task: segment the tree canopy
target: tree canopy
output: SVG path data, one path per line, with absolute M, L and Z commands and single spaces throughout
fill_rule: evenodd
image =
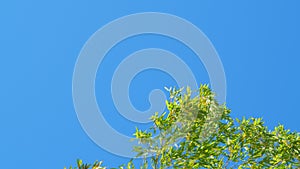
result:
M 143 158 L 142 162 L 138 167 L 134 162 L 135 159 L 131 159 L 126 165 L 124 164 L 118 167 L 120 169 L 130 169 L 139 168 L 144 169 L 151 168 L 155 169 L 176 168 L 214 168 L 218 169 L 225 168 L 248 168 L 255 169 L 268 168 L 273 169 L 300 168 L 300 134 L 289 130 L 285 129 L 283 125 L 279 125 L 270 131 L 264 124 L 262 118 L 249 118 L 235 119 L 230 116 L 230 110 L 224 104 L 220 104 L 215 100 L 215 95 L 211 90 L 208 85 L 201 85 L 198 91 L 193 91 L 189 88 L 184 89 L 169 88 L 170 97 L 166 102 L 168 111 L 161 114 L 156 113 L 152 116 L 153 126 L 147 130 L 143 131 L 137 128 L 134 135 L 140 144 L 132 149 L 137 153 L 137 157 Z M 77 160 L 77 169 L 104 169 L 108 167 L 102 167 L 102 162 L 96 161 L 93 165 L 89 164 L 84 164 L 81 160 Z

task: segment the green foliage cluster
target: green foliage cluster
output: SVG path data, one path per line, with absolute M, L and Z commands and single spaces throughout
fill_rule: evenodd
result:
M 148 131 L 142 131 L 137 128 L 134 134 L 140 145 L 133 148 L 137 153 L 137 157 L 142 157 L 143 161 L 139 168 L 146 169 L 150 167 L 155 169 L 176 168 L 185 168 L 189 169 L 196 168 L 214 168 L 218 169 L 225 168 L 248 168 L 255 169 L 268 168 L 273 169 L 300 168 L 300 137 L 299 133 L 284 129 L 283 125 L 279 125 L 273 130 L 269 130 L 264 124 L 261 118 L 237 119 L 233 119 L 230 115 L 230 110 L 224 105 L 219 105 L 215 99 L 215 95 L 207 85 L 201 85 L 199 90 L 192 92 L 188 87 L 186 90 L 173 88 L 167 89 L 170 93 L 170 98 L 166 103 L 168 111 L 160 115 L 157 113 L 151 118 L 154 125 Z M 79 159 L 78 164 L 78 169 L 88 169 L 90 166 L 93 169 L 103 169 L 106 167 L 101 167 L 101 163 L 97 162 L 93 165 L 83 164 Z M 119 166 L 119 169 L 134 169 L 133 159 L 126 165 Z M 196 94 L 195 98 L 192 94 Z
M 77 167 L 74 167 L 74 168 L 71 166 L 70 165 L 69 169 L 78 169 L 76 168 L 81 169 L 91 169 L 89 168 L 94 169 L 105 169 L 107 168 L 100 165 L 102 165 L 102 161 L 98 162 L 99 161 L 95 161 L 93 165 L 89 164 L 85 164 L 81 161 L 83 160 L 78 159 L 77 162 Z M 66 167 L 63 169 L 67 169 Z

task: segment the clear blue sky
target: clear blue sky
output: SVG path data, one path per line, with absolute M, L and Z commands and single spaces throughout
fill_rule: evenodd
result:
M 126 15 L 141 12 L 160 12 L 173 14 L 190 21 L 204 32 L 214 45 L 222 61 L 227 79 L 227 106 L 232 109 L 233 117 L 263 117 L 267 126 L 271 128 L 280 123 L 294 131 L 300 131 L 299 119 L 300 71 L 300 2 L 296 0 L 284 1 L 267 0 L 262 2 L 258 0 L 244 1 L 221 1 L 217 2 L 203 1 L 176 1 L 172 0 L 134 1 L 130 0 L 114 1 L 52 1 L 46 2 L 29 0 L 25 1 L 0 1 L 0 79 L 0 114 L 0 158 L 1 168 L 13 169 L 22 167 L 33 169 L 42 167 L 51 169 L 62 168 L 66 165 L 74 164 L 76 158 L 81 158 L 90 163 L 96 159 L 103 160 L 110 166 L 116 166 L 128 160 L 106 152 L 91 141 L 82 129 L 77 119 L 72 100 L 72 79 L 74 67 L 79 53 L 84 44 L 93 33 L 106 24 L 113 20 Z M 180 55 L 196 74 L 198 83 L 209 83 L 206 71 L 200 61 L 187 56 L 192 55 L 188 49 L 176 42 L 166 38 L 154 36 L 141 36 L 126 40 L 109 53 L 97 75 L 96 84 L 96 96 L 103 104 L 104 115 L 109 123 L 117 130 L 127 135 L 131 135 L 136 125 L 143 128 L 144 126 L 126 121 L 115 111 L 110 94 L 110 85 L 109 81 L 115 64 L 121 60 L 115 60 L 108 56 L 120 54 L 124 55 L 145 47 L 155 47 L 165 49 Z M 142 110 L 149 106 L 147 100 L 149 91 L 154 88 L 161 88 L 166 85 L 174 85 L 174 80 L 166 74 L 158 71 L 151 70 L 140 73 L 133 81 L 130 90 L 130 96 L 135 107 Z

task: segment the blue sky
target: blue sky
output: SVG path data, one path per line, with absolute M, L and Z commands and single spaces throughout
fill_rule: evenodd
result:
M 2 168 L 19 168 L 19 164 L 26 168 L 39 168 L 40 164 L 48 168 L 63 168 L 63 166 L 73 164 L 77 157 L 89 162 L 99 159 L 111 166 L 116 166 L 129 159 L 114 155 L 100 148 L 86 135 L 77 119 L 72 100 L 72 79 L 74 67 L 81 48 L 93 33 L 106 24 L 113 20 L 126 15 L 141 12 L 161 12 L 176 15 L 191 22 L 204 32 L 214 45 L 223 64 L 227 80 L 227 106 L 232 109 L 232 117 L 263 117 L 267 126 L 271 128 L 280 123 L 294 131 L 300 131 L 299 121 L 300 117 L 298 106 L 300 91 L 299 87 L 300 59 L 300 4 L 297 0 L 283 1 L 260 1 L 256 0 L 248 1 L 221 1 L 217 2 L 203 1 L 174 1 L 169 0 L 157 1 L 131 1 L 127 0 L 119 1 L 53 1 L 49 2 L 33 1 L 15 1 L 0 2 L 0 47 L 1 51 L 0 72 L 1 81 L 0 86 L 1 112 L 0 125 L 0 160 Z M 114 48 L 106 57 L 98 71 L 96 81 L 96 95 L 99 102 L 103 103 L 103 114 L 109 123 L 117 130 L 127 135 L 131 135 L 134 130 L 134 126 L 148 127 L 124 120 L 115 110 L 109 91 L 111 75 L 114 67 L 121 59 L 112 59 L 112 55 L 127 55 L 137 50 L 147 47 L 153 47 L 165 49 L 180 55 L 195 73 L 199 83 L 209 83 L 207 73 L 201 62 L 195 58 L 189 49 L 175 41 L 163 37 L 146 35 L 134 37 L 124 41 Z M 150 105 L 147 101 L 149 91 L 155 88 L 162 88 L 166 85 L 174 85 L 174 79 L 166 74 L 153 70 L 139 73 L 130 85 L 130 97 L 137 109 L 144 110 Z

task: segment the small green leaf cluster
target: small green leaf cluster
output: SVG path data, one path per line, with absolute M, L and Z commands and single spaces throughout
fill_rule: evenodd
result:
M 85 164 L 81 161 L 83 160 L 78 159 L 77 162 L 77 167 L 74 167 L 74 168 L 71 166 L 70 165 L 69 169 L 91 169 L 89 168 L 94 169 L 106 169 L 106 167 L 101 167 L 102 163 L 102 161 L 98 162 L 99 161 L 95 161 L 93 165 L 89 164 Z M 64 169 L 67 169 L 65 166 Z
M 201 85 L 198 91 L 193 91 L 189 88 L 184 89 L 169 88 L 170 97 L 166 102 L 168 111 L 161 114 L 156 113 L 152 116 L 153 126 L 149 130 L 143 131 L 137 128 L 134 135 L 140 144 L 133 149 L 137 153 L 137 157 L 142 157 L 143 161 L 139 168 L 145 169 L 149 167 L 156 169 L 175 168 L 185 168 L 189 169 L 196 168 L 214 168 L 218 169 L 225 168 L 248 168 L 255 169 L 268 168 L 273 169 L 300 168 L 300 134 L 285 129 L 283 125 L 279 125 L 273 130 L 269 130 L 264 124 L 261 118 L 251 118 L 233 119 L 230 115 L 230 110 L 224 105 L 219 105 L 215 98 L 215 94 L 211 90 L 208 85 Z M 125 167 L 128 169 L 134 169 L 133 158 L 127 165 L 123 165 L 118 168 L 122 169 Z M 101 162 L 98 166 L 100 169 Z M 194 93 L 196 96 L 192 97 Z M 81 164 L 80 166 L 86 167 Z

